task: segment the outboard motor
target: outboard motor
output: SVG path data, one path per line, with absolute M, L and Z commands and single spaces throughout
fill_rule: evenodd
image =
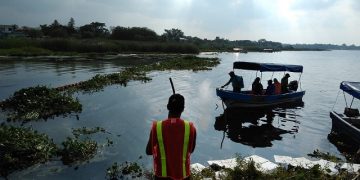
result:
M 298 87 L 298 81 L 294 80 L 295 81 L 291 81 L 288 86 L 289 90 L 292 91 L 297 91 Z

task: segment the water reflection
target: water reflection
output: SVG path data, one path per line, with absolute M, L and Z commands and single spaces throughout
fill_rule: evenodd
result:
M 332 129 L 330 133 L 327 137 L 330 143 L 332 143 L 337 149 L 340 153 L 342 153 L 347 160 L 354 163 L 360 163 L 360 145 L 356 143 L 352 139 L 341 133 L 335 130 L 333 126 Z
M 288 104 L 285 106 L 273 109 L 257 109 L 253 110 L 237 108 L 229 108 L 225 109 L 223 113 L 216 117 L 215 125 L 214 126 L 215 130 L 222 131 L 224 132 L 224 138 L 226 133 L 228 138 L 234 142 L 243 144 L 248 146 L 255 147 L 271 147 L 274 140 L 282 140 L 282 134 L 294 134 L 298 132 L 300 122 L 297 120 L 297 116 L 294 109 L 303 107 L 304 103 L 300 102 L 295 104 Z

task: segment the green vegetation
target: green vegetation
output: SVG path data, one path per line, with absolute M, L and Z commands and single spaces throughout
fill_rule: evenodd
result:
M 103 128 L 99 127 L 91 128 L 84 127 L 80 128 L 72 129 L 72 134 L 76 137 L 74 138 L 78 138 L 81 135 L 87 135 L 96 133 L 101 132 L 105 133 L 107 131 Z
M 46 56 L 51 55 L 54 53 L 51 51 L 46 49 L 35 47 L 21 47 L 19 48 L 1 49 L 0 50 L 0 55 L 9 56 Z
M 197 38 L 199 37 L 186 36 L 182 30 L 173 28 L 169 29 L 164 29 L 164 33 L 159 35 L 154 31 L 145 27 L 126 27 L 118 26 L 107 29 L 105 23 L 97 22 L 92 22 L 79 27 L 75 27 L 75 21 L 72 17 L 66 25 L 62 25 L 56 19 L 50 25 L 44 24 L 37 28 L 23 27 L 17 29 L 17 33 L 24 33 L 18 38 L 5 38 L 0 40 L 0 49 L 5 49 L 16 48 L 12 50 L 4 50 L 0 51 L 0 55 L 13 56 L 27 56 L 55 54 L 60 54 L 65 52 L 80 53 L 120 53 L 143 52 L 170 53 L 197 53 L 200 51 L 232 51 L 236 48 L 242 48 L 241 52 L 249 52 L 253 51 L 260 52 L 274 52 L 284 50 L 310 50 L 315 48 L 293 48 L 301 45 L 284 45 L 279 42 L 274 42 L 261 39 L 257 41 L 243 40 L 239 40 L 231 41 L 223 38 L 217 37 L 213 40 Z M 40 48 L 36 51 L 32 51 L 23 47 Z M 50 51 L 41 52 L 48 49 Z
M 52 157 L 56 155 L 57 149 L 56 145 L 53 142 L 48 136 L 44 134 L 40 134 L 28 128 L 22 128 L 7 126 L 3 124 L 0 127 L 0 175 L 4 177 L 13 172 L 17 170 L 21 170 L 29 167 L 35 164 L 39 163 L 43 163 L 47 161 Z
M 73 86 L 68 86 L 58 89 L 65 90 L 72 92 L 77 91 L 91 92 L 95 92 L 101 90 L 106 86 L 114 84 L 118 84 L 124 86 L 126 86 L 128 82 L 133 80 L 138 81 L 147 82 L 152 79 L 146 75 L 147 72 L 154 71 L 177 70 L 190 70 L 194 71 L 209 70 L 220 63 L 220 60 L 217 58 L 201 58 L 194 56 L 182 56 L 174 59 L 168 60 L 164 60 L 150 64 L 133 67 L 126 68 L 119 73 L 115 73 L 103 75 L 97 75 L 89 80 L 81 82 Z
M 320 51 L 332 49 L 341 50 L 359 50 L 360 46 L 341 44 L 343 45 L 321 44 L 283 44 L 279 42 L 268 41 L 264 39 L 259 39 L 258 41 L 244 40 L 230 40 L 218 37 L 212 40 L 208 39 L 203 39 L 191 36 L 186 36 L 182 30 L 173 28 L 169 29 L 164 29 L 164 33 L 159 35 L 154 31 L 145 27 L 125 27 L 119 26 L 107 28 L 105 23 L 99 22 L 92 22 L 79 27 L 75 27 L 75 20 L 71 17 L 65 26 L 54 20 L 50 25 L 44 24 L 34 28 L 24 26 L 20 28 L 15 24 L 13 28 L 17 30 L 14 35 L 9 34 L 9 37 L 23 37 L 19 41 L 28 40 L 26 47 L 32 47 L 41 48 L 54 51 L 50 55 L 66 52 L 89 53 L 93 52 L 110 53 L 139 52 L 176 53 L 197 53 L 200 51 L 233 51 L 234 48 L 241 48 L 241 52 L 264 52 L 288 51 Z M 10 51 L 0 51 L 0 55 L 27 56 L 40 55 L 41 53 L 37 54 L 31 53 L 25 53 L 30 49 L 19 48 L 25 45 L 20 43 L 15 43 L 18 49 Z M 0 43 L 0 49 L 8 48 L 14 43 L 7 41 Z M 27 51 L 22 53 L 18 51 Z M 61 42 L 58 40 L 64 40 Z
M 91 80 L 84 81 L 75 86 L 70 87 L 68 90 L 73 92 L 76 91 L 81 90 L 85 92 L 95 92 L 103 89 L 105 86 L 115 84 L 126 86 L 129 81 L 133 80 L 137 80 L 145 82 L 146 82 L 152 79 L 147 77 L 145 73 L 139 71 L 135 68 L 126 68 L 125 70 L 119 73 L 115 73 L 104 75 L 99 75 L 99 74 L 90 79 Z
M 249 179 L 279 179 L 283 180 L 290 179 L 298 180 L 309 179 L 353 179 L 357 177 L 357 173 L 350 173 L 345 171 L 339 170 L 339 174 L 330 175 L 326 169 L 322 169 L 320 165 L 316 165 L 309 169 L 298 167 L 294 167 L 289 165 L 287 168 L 283 167 L 278 167 L 272 171 L 266 172 L 259 171 L 257 166 L 254 161 L 245 161 L 243 157 L 237 156 L 237 165 L 232 169 L 227 168 L 214 164 L 200 171 L 192 170 L 191 174 L 190 179 L 194 180 L 213 179 L 217 178 L 226 180 Z M 131 178 L 154 179 L 154 174 L 150 171 L 143 168 L 136 163 L 125 162 L 119 166 L 116 162 L 110 167 L 106 171 L 106 179 L 112 179 L 110 180 Z
M 0 124 L 0 176 L 5 177 L 15 171 L 24 169 L 39 163 L 44 163 L 48 161 L 53 157 L 61 156 L 61 159 L 65 165 L 71 165 L 87 161 L 95 156 L 97 152 L 98 146 L 97 142 L 89 139 L 81 140 L 77 138 L 72 138 L 68 137 L 62 144 L 63 148 L 59 148 L 47 135 L 39 133 L 29 128 L 8 126 L 10 125 Z M 81 129 L 73 130 L 77 133 L 81 133 L 88 134 L 98 132 L 105 132 L 105 129 L 97 127 L 95 128 L 88 128 L 84 127 Z
M 75 99 L 69 95 L 65 93 L 61 93 L 60 91 L 43 86 L 37 86 L 35 87 L 25 88 L 15 92 L 12 96 L 1 103 L 2 110 L 7 112 L 7 121 L 21 121 L 25 122 L 33 120 L 42 119 L 46 120 L 55 116 L 64 115 L 72 113 L 78 113 L 82 111 L 82 105 L 80 104 L 78 99 Z
M 78 138 L 69 138 L 69 137 L 62 143 L 63 147 L 63 148 L 60 152 L 61 156 L 62 154 L 62 159 L 61 159 L 65 165 L 69 165 L 80 162 L 86 161 L 90 159 L 95 156 L 98 147 L 96 142 L 92 140 L 87 139 L 83 140 L 79 140 Z
M 327 160 L 333 162 L 342 162 L 341 158 L 337 157 L 333 155 L 328 152 L 325 153 L 320 151 L 320 150 L 317 149 L 313 151 L 313 153 L 306 154 L 308 155 L 308 156 L 322 159 Z
M 115 162 L 111 167 L 107 168 L 106 173 L 106 179 L 114 180 L 117 179 L 125 179 L 125 177 L 132 178 L 130 179 L 138 178 L 142 177 L 144 175 L 143 170 L 135 161 L 135 163 L 127 162 L 123 163 L 120 165 L 119 165 Z
M 28 56 L 51 55 L 58 55 L 72 53 L 107 53 L 114 54 L 112 53 L 146 52 L 169 53 L 198 53 L 199 51 L 195 45 L 187 43 L 160 42 L 150 41 L 146 42 L 142 41 L 132 41 L 101 39 L 62 39 L 58 38 L 42 39 L 11 38 L 13 39 L 0 39 L 0 55 L 15 56 Z
M 356 177 L 356 173 L 349 173 L 345 171 L 340 171 L 340 173 L 335 175 L 331 175 L 327 173 L 327 170 L 321 169 L 320 165 L 316 165 L 309 169 L 298 167 L 288 166 L 288 168 L 283 167 L 279 167 L 272 171 L 267 173 L 257 170 L 256 165 L 253 161 L 245 162 L 242 157 L 237 157 L 237 165 L 234 169 L 230 169 L 222 167 L 216 166 L 211 166 L 206 168 L 199 172 L 192 172 L 191 179 L 200 180 L 205 178 L 209 178 L 214 179 L 215 177 L 215 172 L 219 171 L 224 172 L 220 174 L 220 179 L 230 180 L 233 179 L 294 179 L 296 180 L 305 179 L 352 179 Z

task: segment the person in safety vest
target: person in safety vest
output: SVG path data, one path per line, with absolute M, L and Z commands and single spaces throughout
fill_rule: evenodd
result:
M 167 108 L 169 111 L 168 118 L 162 121 L 154 121 L 151 129 L 149 138 L 146 149 L 147 155 L 153 155 L 154 169 L 155 179 L 190 179 L 190 154 L 194 152 L 196 141 L 196 130 L 192 122 L 181 119 L 180 117 L 184 109 L 184 105 L 185 101 L 183 96 L 179 94 L 174 94 L 169 97 Z

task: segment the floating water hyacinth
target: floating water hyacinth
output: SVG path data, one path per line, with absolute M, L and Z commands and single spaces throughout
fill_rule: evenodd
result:
M 55 116 L 63 115 L 64 116 L 71 113 L 78 113 L 82 111 L 82 106 L 77 98 L 74 98 L 68 94 L 59 91 L 55 89 L 49 88 L 45 86 L 37 86 L 35 87 L 25 88 L 15 92 L 12 96 L 4 101 L 1 106 L 2 110 L 7 112 L 7 121 L 20 121 L 27 122 L 33 120 L 42 119 L 46 120 Z
M 29 128 L 15 127 L 9 126 L 2 124 L 0 127 L 0 175 L 4 177 L 13 172 L 17 170 L 21 170 L 29 167 L 35 164 L 39 163 L 43 163 L 49 160 L 51 157 L 56 156 L 57 148 L 53 141 L 47 135 L 38 133 Z

